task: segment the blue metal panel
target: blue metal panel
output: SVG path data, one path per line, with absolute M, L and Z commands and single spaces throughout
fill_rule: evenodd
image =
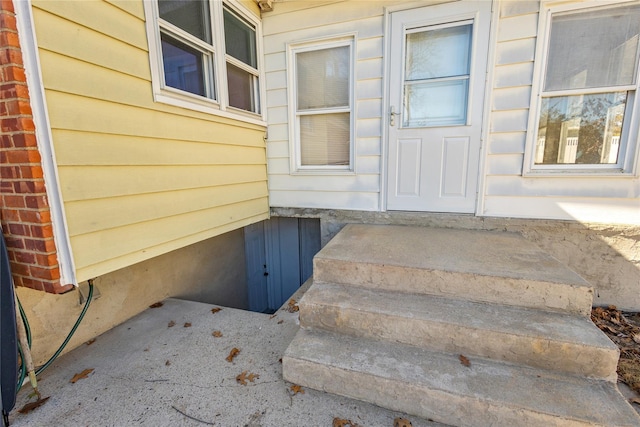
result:
M 312 276 L 313 270 L 313 257 L 321 250 L 321 239 L 320 220 L 311 218 L 301 218 L 299 221 L 299 236 L 300 270 L 300 284 L 303 284 L 308 278 Z
M 263 222 L 244 227 L 246 269 L 248 293 L 249 310 L 259 312 L 264 312 L 268 310 L 267 277 L 265 253 L 265 235 Z
M 298 220 L 294 218 L 273 218 L 265 223 L 265 227 L 267 255 L 267 264 L 269 272 L 267 279 L 267 284 L 269 299 L 269 308 L 275 311 L 300 287 L 299 279 L 300 275 L 298 232 Z

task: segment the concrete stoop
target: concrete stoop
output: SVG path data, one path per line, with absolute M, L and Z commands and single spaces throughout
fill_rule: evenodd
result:
M 457 426 L 640 426 L 640 418 L 618 391 L 615 384 L 618 349 L 589 319 L 593 291 L 582 278 L 517 234 L 395 226 L 348 225 L 314 257 L 314 283 L 299 303 L 301 329 L 283 356 L 283 378 L 300 385 L 377 404 L 382 407 Z

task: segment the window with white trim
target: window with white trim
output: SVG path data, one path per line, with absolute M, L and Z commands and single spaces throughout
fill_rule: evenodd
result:
M 159 0 L 152 2 L 145 2 L 152 59 L 152 76 L 156 100 L 208 112 L 222 112 L 262 121 L 260 99 L 260 22 L 256 17 L 244 10 L 240 4 L 234 1 L 200 0 Z
M 353 37 L 338 40 L 307 44 L 290 47 L 290 59 L 291 85 L 294 89 L 291 100 L 293 116 L 293 135 L 295 135 L 295 154 L 296 160 L 295 169 L 299 171 L 310 170 L 351 170 L 353 161 L 352 137 Z
M 536 171 L 589 172 L 607 171 L 630 172 L 633 165 L 632 158 L 638 144 L 638 71 L 640 44 L 640 3 L 634 2 L 603 7 L 552 9 L 547 11 L 547 31 L 540 88 L 536 101 L 536 135 L 532 139 L 532 170 Z

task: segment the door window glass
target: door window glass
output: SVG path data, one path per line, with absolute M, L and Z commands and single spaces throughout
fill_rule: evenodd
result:
M 403 127 L 449 126 L 466 124 L 467 118 L 468 93 L 470 72 L 471 46 L 473 23 L 467 22 L 452 26 L 411 31 L 406 34 L 405 44 L 406 48 L 404 74 L 404 84 Z

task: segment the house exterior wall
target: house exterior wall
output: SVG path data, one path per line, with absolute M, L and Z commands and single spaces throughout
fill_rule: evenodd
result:
M 384 211 L 386 141 L 383 134 L 387 115 L 383 114 L 385 87 L 385 6 L 402 7 L 402 2 L 317 1 L 299 2 L 285 1 L 275 3 L 273 12 L 263 13 L 263 22 L 267 77 L 268 135 L 267 153 L 271 207 L 319 208 Z M 488 111 L 483 121 L 484 137 L 476 216 L 572 220 L 593 223 L 640 224 L 640 181 L 637 175 L 631 176 L 527 176 L 523 174 L 532 87 L 540 5 L 538 1 L 495 1 L 493 7 L 492 38 L 489 42 L 489 81 L 486 93 Z M 286 44 L 321 37 L 329 37 L 356 31 L 355 94 L 355 173 L 350 175 L 305 175 L 293 173 L 290 167 L 291 139 L 289 133 Z M 427 2 L 406 2 L 407 7 L 426 6 Z
M 244 226 L 268 217 L 268 205 L 264 127 L 154 102 L 143 6 L 142 1 L 104 1 L 76 2 L 35 0 L 33 4 L 33 17 L 47 108 L 57 164 L 59 180 L 78 282 L 102 275 Z
M 15 285 L 55 293 L 65 292 L 73 286 L 68 283 L 62 283 L 46 186 L 43 173 L 42 158 L 38 146 L 28 87 L 14 6 L 12 0 L 5 0 L 0 3 L 0 125 L 1 129 L 0 152 L 0 224 L 6 240 Z

